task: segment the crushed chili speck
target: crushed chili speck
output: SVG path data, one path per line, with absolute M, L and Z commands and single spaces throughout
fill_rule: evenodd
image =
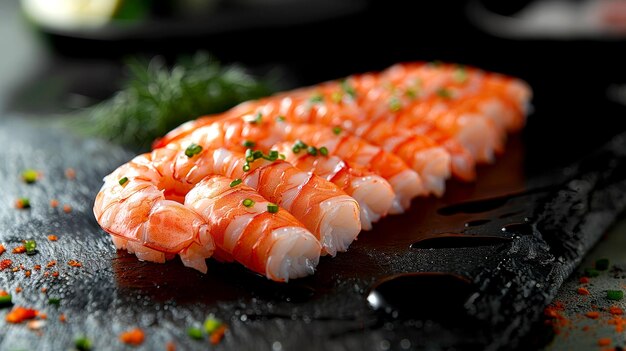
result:
M 66 178 L 71 180 L 75 179 L 76 175 L 76 173 L 74 169 L 72 168 L 68 168 L 65 170 L 65 174 Z
M 127 344 L 134 345 L 140 345 L 144 342 L 145 336 L 145 335 L 142 329 L 138 328 L 134 328 L 134 329 L 124 332 L 119 336 L 119 339 L 123 342 Z
M 47 271 L 45 271 L 43 275 L 44 277 L 48 277 L 49 276 L 49 272 Z
M 174 342 L 173 341 L 169 341 L 166 345 L 166 351 L 176 351 L 176 346 Z
M 76 260 L 70 260 L 69 262 L 68 260 L 68 265 L 72 266 L 73 267 L 82 267 L 82 263 Z
M 5 318 L 8 323 L 21 323 L 24 321 L 32 319 L 37 316 L 37 311 L 33 309 L 26 308 L 18 306 L 16 306 L 7 314 Z
M 8 259 L 3 259 L 5 260 L 0 261 L 0 271 L 2 271 L 7 268 L 11 267 L 13 263 L 12 260 Z
M 41 269 L 41 265 L 37 264 L 33 266 L 34 271 L 35 270 L 39 270 Z
M 58 239 L 59 238 L 55 235 L 51 235 L 53 234 L 47 236 L 47 237 L 49 241 L 57 241 Z
M 52 267 L 56 265 L 56 260 L 51 260 L 53 261 L 49 261 L 46 266 L 48 268 Z
M 31 271 L 30 270 L 26 270 L 25 272 L 25 276 L 28 277 L 32 276 L 31 275 Z
M 588 289 L 583 287 L 581 287 L 577 289 L 577 293 L 580 295 L 589 295 L 590 293 Z
M 59 203 L 59 201 L 55 199 L 51 199 L 53 200 L 50 200 L 50 205 L 53 209 L 54 208 L 58 207 Z
M 599 318 L 600 315 L 599 312 L 595 311 L 591 311 L 586 313 L 585 312 L 585 316 L 592 319 L 596 319 Z
M 590 282 L 588 281 L 590 281 L 588 277 L 581 277 L 579 280 L 579 282 L 582 284 L 586 284 Z
M 601 346 L 609 346 L 611 343 L 611 339 L 609 338 L 600 338 L 602 339 L 598 339 L 598 345 Z
M 620 333 L 624 331 L 626 327 L 626 319 L 624 319 L 620 316 L 615 316 L 615 317 L 609 320 L 608 323 L 608 324 L 613 325 L 615 325 L 615 328 L 616 332 Z
M 72 207 L 69 205 L 65 204 L 63 207 L 63 211 L 66 213 L 68 213 L 72 212 Z
M 67 319 L 66 318 L 65 314 L 60 314 L 59 319 L 59 321 L 65 323 Z
M 53 277 L 58 277 L 59 276 L 59 272 L 58 271 L 54 271 L 52 274 Z
M 0 244 L 0 255 L 2 255 L 6 250 L 7 249 L 3 246 L 5 245 Z
M 215 345 L 219 343 L 222 339 L 223 338 L 227 328 L 226 325 L 222 324 L 210 335 L 210 340 L 211 344 Z
M 22 292 L 23 290 L 19 285 L 17 288 L 16 286 L 15 292 L 18 293 Z
M 48 289 L 47 287 L 43 287 L 42 289 L 41 287 L 41 292 L 44 293 L 46 293 Z
M 25 253 L 26 251 L 26 247 L 23 245 L 16 247 L 12 250 L 12 253 L 17 254 Z
M 42 312 L 38 312 L 37 315 L 40 318 L 46 320 L 47 318 L 47 314 Z
M 617 306 L 612 306 L 609 308 L 609 312 L 613 315 L 622 315 L 624 313 L 623 309 Z

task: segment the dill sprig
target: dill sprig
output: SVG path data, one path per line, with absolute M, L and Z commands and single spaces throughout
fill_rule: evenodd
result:
M 159 57 L 149 61 L 133 60 L 128 63 L 130 75 L 123 88 L 109 99 L 78 113 L 78 118 L 71 118 L 72 125 L 81 132 L 106 139 L 116 143 L 141 149 L 147 149 L 154 140 L 183 123 L 203 115 L 222 112 L 241 102 L 269 95 L 273 90 L 268 79 L 256 77 L 246 72 L 242 67 L 234 65 L 223 65 L 206 53 L 198 53 L 191 57 L 181 59 L 170 69 Z

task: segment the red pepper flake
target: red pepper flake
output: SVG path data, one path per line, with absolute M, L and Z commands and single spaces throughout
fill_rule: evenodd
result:
M 602 339 L 598 339 L 598 345 L 601 346 L 609 346 L 611 343 L 612 342 L 610 338 L 600 338 Z
M 592 319 L 598 319 L 600 315 L 599 312 L 595 311 L 592 311 L 585 313 L 585 316 Z
M 66 178 L 71 180 L 75 179 L 76 175 L 76 173 L 74 169 L 72 168 L 68 168 L 65 170 L 65 174 Z
M 17 288 L 16 286 L 15 292 L 18 293 L 22 292 L 23 290 L 19 285 Z
M 68 265 L 69 265 L 73 267 L 82 267 L 82 263 L 78 261 L 74 260 L 70 260 L 69 262 L 68 260 Z
M 49 276 L 49 272 L 47 271 L 45 271 L 43 275 L 44 277 L 48 277 Z
M 28 277 L 32 276 L 31 275 L 31 271 L 30 270 L 26 270 L 25 272 L 25 276 Z
M 72 207 L 69 205 L 65 204 L 63 207 L 63 211 L 66 213 L 68 213 L 72 212 Z
M 3 259 L 5 260 L 0 261 L 0 271 L 4 271 L 3 270 L 8 268 L 12 266 L 13 263 L 12 260 L 8 259 Z
M 588 277 L 581 277 L 579 280 L 579 282 L 582 284 L 586 284 L 590 282 L 588 281 L 590 281 Z
M 56 265 L 56 260 L 51 260 L 53 261 L 49 261 L 46 266 L 48 268 L 50 268 Z
M 59 238 L 55 235 L 51 235 L 53 234 L 47 236 L 47 237 L 49 241 L 57 241 L 58 239 Z
M 582 330 L 586 332 L 587 331 L 591 328 L 587 325 L 585 326 L 583 326 Z
M 42 312 L 38 312 L 37 315 L 40 319 L 46 320 L 47 318 L 47 314 Z
M 44 293 L 45 293 L 49 290 L 48 289 L 47 287 L 43 287 L 42 289 L 41 287 L 41 292 Z
M 219 344 L 222 339 L 224 336 L 226 329 L 226 325 L 223 324 L 217 328 L 210 336 L 210 340 L 211 344 L 215 345 Z
M 131 345 L 136 345 L 134 346 L 140 345 L 144 342 L 145 336 L 144 331 L 139 328 L 134 328 L 134 329 L 124 332 L 119 336 L 119 339 L 124 343 Z
M 8 323 L 21 323 L 24 321 L 32 319 L 37 316 L 37 311 L 33 309 L 26 308 L 18 306 L 16 306 L 7 314 L 5 318 Z
M 609 308 L 609 312 L 613 315 L 622 315 L 624 313 L 623 309 L 617 306 L 612 306 Z
M 57 208 L 59 204 L 59 201 L 55 199 L 51 199 L 53 200 L 50 200 L 50 206 L 53 208 Z
M 12 250 L 12 253 L 17 254 L 25 253 L 26 251 L 26 247 L 23 245 L 16 247 Z
M 0 244 L 0 255 L 2 255 L 6 250 L 6 249 L 3 244 Z
M 9 293 L 7 291 L 3 290 L 0 289 L 0 297 L 9 295 Z
M 52 274 L 53 277 L 58 277 L 59 276 L 59 272 L 58 271 L 54 271 Z
M 577 289 L 577 293 L 580 295 L 589 295 L 590 293 L 588 289 L 583 287 L 581 287 Z
M 176 351 L 176 346 L 174 342 L 173 341 L 169 341 L 166 345 L 166 351 Z
M 60 322 L 65 323 L 67 320 L 66 316 L 64 316 L 66 315 L 62 313 L 61 315 L 60 313 L 59 320 Z
M 613 325 L 615 325 L 615 328 L 616 332 L 620 333 L 624 331 L 626 326 L 626 319 L 624 319 L 620 316 L 616 316 L 608 321 L 608 324 Z
M 35 270 L 39 270 L 41 269 L 41 265 L 37 264 L 33 266 L 34 271 Z

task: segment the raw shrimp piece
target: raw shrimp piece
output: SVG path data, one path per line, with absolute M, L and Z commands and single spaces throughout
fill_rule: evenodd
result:
M 213 175 L 205 178 L 192 189 L 185 197 L 185 205 L 193 209 L 203 217 L 216 244 L 215 258 L 226 261 L 236 261 L 253 271 L 263 275 L 274 281 L 287 281 L 291 278 L 297 278 L 312 274 L 319 260 L 321 246 L 317 240 L 300 222 L 283 208 L 274 213 L 268 212 L 269 202 L 253 189 L 243 184 L 231 185 L 232 179 L 221 176 Z
M 350 166 L 340 158 L 330 154 L 324 155 L 318 150 L 316 155 L 312 155 L 305 150 L 294 149 L 299 152 L 294 152 L 293 142 L 284 142 L 271 147 L 285 156 L 287 161 L 298 168 L 315 174 L 333 183 L 342 189 L 359 203 L 360 209 L 361 228 L 369 231 L 372 227 L 372 223 L 377 221 L 388 213 L 391 208 L 395 194 L 390 184 L 383 178 L 370 171 L 357 166 Z

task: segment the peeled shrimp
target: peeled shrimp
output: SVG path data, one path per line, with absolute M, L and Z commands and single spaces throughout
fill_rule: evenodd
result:
M 261 274 L 274 281 L 286 281 L 291 278 L 297 278 L 312 274 L 319 260 L 321 246 L 315 237 L 296 219 L 287 211 L 280 209 L 274 213 L 267 212 L 271 204 L 253 189 L 243 184 L 233 185 L 232 179 L 216 175 L 204 177 L 185 197 L 185 205 L 200 214 L 206 222 L 216 245 L 215 258 L 225 261 L 236 261 L 253 271 Z

